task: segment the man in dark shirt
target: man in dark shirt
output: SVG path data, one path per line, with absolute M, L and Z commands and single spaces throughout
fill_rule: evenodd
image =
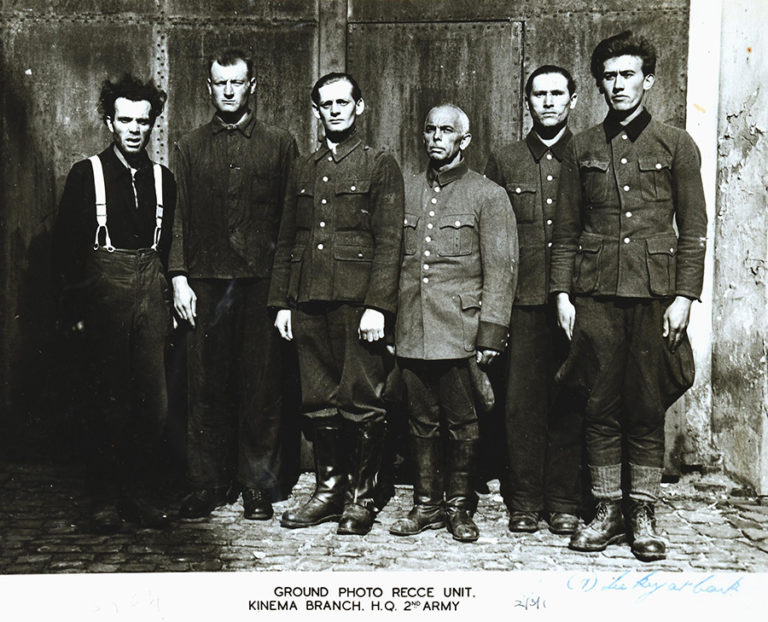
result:
M 303 412 L 311 420 L 317 485 L 308 503 L 284 514 L 281 523 L 284 527 L 298 528 L 338 519 L 337 533 L 363 535 L 369 531 L 375 518 L 375 490 L 381 461 L 385 422 L 383 391 L 386 378 L 384 334 L 396 311 L 403 212 L 403 180 L 398 164 L 390 154 L 365 145 L 356 131 L 356 119 L 366 107 L 358 85 L 349 74 L 331 73 L 319 79 L 311 92 L 313 111 L 325 129 L 325 143 L 314 153 L 300 160 L 290 176 L 268 303 L 278 310 L 275 325 L 283 339 L 297 341 Z
M 569 374 L 580 375 L 590 395 L 585 410 L 585 436 L 592 480 L 592 492 L 597 501 L 596 517 L 588 526 L 580 525 L 569 543 L 574 550 L 597 551 L 624 538 L 622 471 L 625 466 L 629 476 L 628 505 L 633 554 L 645 561 L 664 559 L 666 544 L 655 532 L 654 505 L 658 496 L 664 461 L 664 421 L 666 408 L 692 383 L 692 356 L 686 333 L 692 301 L 700 296 L 703 277 L 707 222 L 697 146 L 685 131 L 654 120 L 641 104 L 645 94 L 654 84 L 656 53 L 649 41 L 628 31 L 602 41 L 592 53 L 591 72 L 610 109 L 604 122 L 572 138 L 562 165 L 552 252 L 550 290 L 557 298 L 558 322 L 572 340 L 571 357 L 563 370 L 566 383 Z
M 510 326 L 509 348 L 507 354 L 505 411 L 508 465 L 502 492 L 510 512 L 509 529 L 514 532 L 536 532 L 543 511 L 553 533 L 573 533 L 580 513 L 581 419 L 574 395 L 555 386 L 555 373 L 568 354 L 568 341 L 557 324 L 553 305 L 548 304 L 549 264 L 561 159 L 572 135 L 567 125 L 570 112 L 576 104 L 575 82 L 568 71 L 560 67 L 547 65 L 535 69 L 525 84 L 526 103 L 533 121 L 533 128 L 524 140 L 507 145 L 490 156 L 485 172 L 486 176 L 506 189 L 516 216 L 520 249 L 517 288 Z
M 271 269 L 289 167 L 298 154 L 295 141 L 287 131 L 257 121 L 248 104 L 256 86 L 252 61 L 241 50 L 227 50 L 209 61 L 208 89 L 216 112 L 211 121 L 182 138 L 176 148 L 174 165 L 179 185 L 179 206 L 169 264 L 173 285 L 175 311 L 193 330 L 188 336 L 188 418 L 187 441 L 188 473 L 193 490 L 182 502 L 180 515 L 189 518 L 207 516 L 213 509 L 235 499 L 242 487 L 245 518 L 263 520 L 272 518 L 272 501 L 281 498 L 279 475 L 281 468 L 280 426 L 282 406 L 282 362 L 280 342 L 272 328 L 272 319 L 266 304 Z
M 88 351 L 87 390 L 93 401 L 86 416 L 86 440 L 89 457 L 88 477 L 93 501 L 92 528 L 99 533 L 117 532 L 123 519 L 151 528 L 168 527 L 168 516 L 149 502 L 146 494 L 155 477 L 156 454 L 167 409 L 164 352 L 171 319 L 169 293 L 165 270 L 177 190 L 170 170 L 150 161 L 146 148 L 155 119 L 162 111 L 167 95 L 152 84 L 126 75 L 118 83 L 104 82 L 98 107 L 114 140 L 101 154 L 75 164 L 67 177 L 54 233 L 55 269 L 60 279 L 69 327 L 84 334 Z

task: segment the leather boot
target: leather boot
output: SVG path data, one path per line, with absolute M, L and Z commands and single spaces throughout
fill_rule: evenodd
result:
M 473 471 L 476 465 L 479 440 L 462 440 L 450 439 L 448 445 L 448 475 L 446 489 L 446 502 L 448 525 L 448 529 L 455 540 L 463 542 L 472 542 L 477 540 L 479 536 L 479 530 L 472 519 Z
M 344 495 L 347 485 L 348 477 L 343 463 L 341 418 L 316 418 L 312 420 L 314 435 L 313 444 L 316 478 L 315 490 L 309 500 L 297 509 L 286 511 L 281 517 L 281 526 L 289 528 L 300 528 L 312 526 L 328 521 L 334 521 L 340 519 L 344 505 Z
M 646 502 L 631 502 L 629 521 L 632 539 L 631 549 L 634 555 L 643 562 L 661 560 L 666 558 L 666 546 L 664 542 L 657 534 L 655 530 L 655 513 L 653 504 Z
M 441 441 L 440 437 L 426 438 L 410 436 L 410 444 L 415 469 L 414 478 L 414 504 L 407 516 L 396 521 L 390 528 L 390 534 L 404 536 L 417 534 L 427 529 L 439 529 L 445 526 L 445 513 L 443 505 L 443 488 L 442 475 L 440 467 L 440 449 Z
M 349 425 L 352 453 L 349 484 L 346 492 L 344 510 L 336 532 L 341 535 L 366 535 L 370 530 L 376 517 L 375 492 L 380 471 L 385 428 L 385 423 L 381 421 L 372 421 Z
M 576 529 L 569 543 L 569 548 L 580 551 L 604 551 L 608 545 L 623 541 L 625 533 L 625 528 L 621 508 L 621 502 L 618 500 L 598 499 L 595 517 L 588 525 L 580 524 Z

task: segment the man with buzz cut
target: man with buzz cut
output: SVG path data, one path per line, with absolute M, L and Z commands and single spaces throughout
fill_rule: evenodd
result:
M 312 110 L 326 132 L 321 148 L 296 163 L 286 195 L 268 303 L 277 310 L 275 325 L 283 339 L 296 341 L 301 387 L 302 412 L 310 420 L 316 470 L 316 487 L 310 499 L 297 509 L 284 512 L 281 521 L 282 527 L 300 528 L 328 521 L 338 521 L 337 534 L 365 535 L 375 522 L 378 497 L 376 490 L 381 465 L 386 411 L 383 393 L 387 375 L 385 333 L 390 332 L 396 308 L 403 212 L 403 179 L 397 162 L 390 153 L 367 146 L 357 132 L 357 118 L 366 110 L 361 91 L 352 75 L 332 72 L 318 79 L 311 92 Z
M 54 231 L 54 268 L 62 285 L 66 327 L 83 333 L 88 352 L 88 365 L 84 382 L 90 401 L 84 420 L 91 508 L 91 528 L 98 533 L 115 533 L 125 520 L 142 527 L 160 529 L 170 526 L 169 516 L 151 502 L 153 485 L 157 478 L 159 446 L 167 413 L 165 350 L 171 323 L 169 288 L 165 273 L 176 199 L 176 184 L 168 168 L 152 162 L 146 150 L 154 124 L 164 107 L 167 94 L 150 82 L 126 75 L 116 82 L 104 81 L 98 108 L 113 139 L 105 151 L 74 164 L 67 178 Z
M 173 163 L 179 184 L 179 205 L 169 266 L 172 277 L 175 313 L 192 329 L 188 337 L 188 411 L 187 444 L 188 474 L 192 489 L 182 502 L 179 514 L 187 519 L 207 516 L 217 507 L 237 499 L 241 489 L 245 519 L 266 520 L 273 516 L 272 501 L 282 498 L 281 473 L 282 354 L 280 341 L 273 332 L 271 314 L 267 307 L 268 288 L 289 168 L 298 153 L 295 140 L 287 131 L 256 119 L 249 102 L 256 89 L 253 62 L 243 50 L 229 49 L 209 58 L 207 87 L 215 112 L 211 121 L 183 137 L 176 146 Z
M 576 395 L 555 384 L 555 374 L 568 355 L 568 341 L 557 324 L 555 310 L 548 293 L 549 267 L 561 162 L 572 135 L 568 125 L 569 114 L 576 104 L 576 85 L 570 73 L 562 67 L 545 64 L 532 72 L 525 85 L 526 104 L 534 125 L 524 140 L 510 144 L 491 154 L 485 170 L 486 176 L 506 189 L 516 216 L 520 249 L 517 288 L 510 326 L 509 348 L 507 354 L 505 413 L 508 462 L 502 492 L 510 512 L 509 529 L 513 532 L 536 532 L 542 513 L 553 533 L 570 534 L 576 528 L 581 505 L 580 473 L 582 449 L 581 416 Z
M 562 165 L 551 262 L 550 292 L 557 297 L 558 322 L 571 340 L 571 361 L 564 367 L 581 376 L 589 394 L 585 412 L 585 437 L 597 515 L 588 525 L 581 524 L 571 538 L 570 548 L 583 551 L 600 551 L 626 536 L 621 502 L 624 497 L 633 554 L 644 562 L 665 558 L 666 546 L 655 530 L 654 507 L 659 495 L 664 461 L 664 422 L 666 409 L 689 387 L 693 380 L 692 355 L 686 332 L 692 301 L 698 299 L 702 290 L 707 222 L 701 177 L 699 150 L 685 131 L 654 120 L 642 104 L 645 96 L 655 83 L 656 51 L 647 39 L 627 31 L 599 42 L 591 57 L 591 72 L 610 110 L 602 123 L 573 137 Z M 628 472 L 628 490 L 622 491 L 622 472 Z
M 413 508 L 389 528 L 392 534 L 406 536 L 446 526 L 456 541 L 475 542 L 480 534 L 474 519 L 474 478 L 478 457 L 479 427 L 472 386 L 472 365 L 489 366 L 505 348 L 515 286 L 518 251 L 515 218 L 505 190 L 468 167 L 463 155 L 471 140 L 469 120 L 464 110 L 453 104 L 441 104 L 428 111 L 423 128 L 423 142 L 430 161 L 427 170 L 407 178 L 404 229 L 404 253 L 400 278 L 395 350 L 406 391 L 409 414 L 409 433 L 414 465 Z M 443 477 L 443 447 L 446 471 Z

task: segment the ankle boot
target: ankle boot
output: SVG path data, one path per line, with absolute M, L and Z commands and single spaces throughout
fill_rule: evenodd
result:
M 285 512 L 281 519 L 281 526 L 289 528 L 299 528 L 312 526 L 328 521 L 338 520 L 342 514 L 344 503 L 344 495 L 347 485 L 348 477 L 344 466 L 342 449 L 341 418 L 313 418 L 313 444 L 316 478 L 316 485 L 313 494 L 305 504 L 294 510 Z
M 621 502 L 617 500 L 599 499 L 597 504 L 595 517 L 588 525 L 580 524 L 576 529 L 569 543 L 569 548 L 580 551 L 604 551 L 608 545 L 620 542 L 624 539 L 625 529 L 621 508 Z
M 479 530 L 472 519 L 473 509 L 473 471 L 476 465 L 479 442 L 475 440 L 460 440 L 450 439 L 448 445 L 448 476 L 446 488 L 446 501 L 448 525 L 448 529 L 455 540 L 463 542 L 472 542 L 477 540 L 479 536 Z
M 345 498 L 344 510 L 336 533 L 342 535 L 365 535 L 370 531 L 376 515 L 375 502 L 375 491 L 380 470 L 385 428 L 384 421 L 372 421 L 349 425 L 352 454 L 350 469 L 350 479 Z
M 426 438 L 410 436 L 410 444 L 415 469 L 413 486 L 414 492 L 414 504 L 407 516 L 396 521 L 390 528 L 390 534 L 404 536 L 417 534 L 427 529 L 439 529 L 445 527 L 445 513 L 443 505 L 443 488 L 442 475 L 440 467 L 440 447 L 441 441 L 440 437 Z
M 661 560 L 666 558 L 666 546 L 664 542 L 657 534 L 655 530 L 655 513 L 653 503 L 632 501 L 630 509 L 630 516 L 629 520 L 632 539 L 631 549 L 634 555 L 643 562 Z

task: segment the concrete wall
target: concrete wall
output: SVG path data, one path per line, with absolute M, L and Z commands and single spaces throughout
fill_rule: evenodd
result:
M 718 190 L 716 219 L 712 365 L 713 399 L 712 419 L 715 442 L 722 454 L 725 469 L 755 487 L 760 494 L 768 495 L 768 387 L 767 383 L 768 325 L 768 96 L 768 33 L 765 28 L 768 18 L 768 2 L 760 0 L 723 0 L 718 147 Z

